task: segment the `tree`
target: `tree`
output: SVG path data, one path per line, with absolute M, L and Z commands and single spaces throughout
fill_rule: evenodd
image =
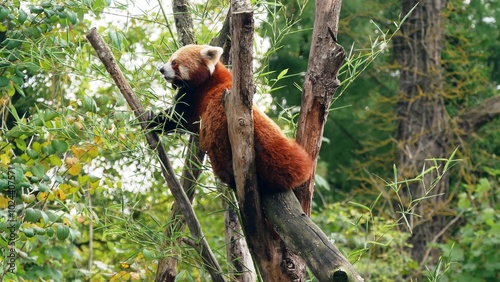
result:
M 399 118 L 397 130 L 399 175 L 401 179 L 409 179 L 413 177 L 424 167 L 433 167 L 425 161 L 434 158 L 443 158 L 448 155 L 446 137 L 448 128 L 445 113 L 444 100 L 442 94 L 441 58 L 442 40 L 442 27 L 441 12 L 445 2 L 438 1 L 421 1 L 417 6 L 417 1 L 403 1 L 402 13 L 408 13 L 416 6 L 401 30 L 402 36 L 395 41 L 395 53 L 401 66 L 400 85 L 400 97 L 398 97 L 397 114 Z M 443 173 L 444 165 L 435 173 L 426 173 L 421 182 L 413 183 L 408 187 L 403 187 L 402 192 L 406 195 L 405 202 L 408 207 L 416 200 L 428 198 L 428 200 L 420 202 L 415 209 L 409 208 L 409 212 L 423 217 L 421 222 L 415 217 L 410 216 L 405 220 L 411 229 L 413 234 L 410 240 L 412 247 L 412 257 L 419 261 L 424 257 L 425 247 L 446 224 L 446 218 L 437 216 L 436 213 L 445 208 L 449 182 L 449 174 L 443 175 L 440 181 L 434 186 L 433 182 Z
M 432 158 L 447 158 L 455 149 L 453 144 L 457 144 L 454 134 L 458 130 L 471 133 L 500 114 L 500 97 L 498 96 L 486 100 L 476 107 L 466 111 L 459 117 L 458 128 L 454 128 L 445 107 L 445 98 L 443 94 L 443 79 L 441 61 L 444 36 L 442 12 L 446 1 L 402 1 L 402 14 L 411 13 L 401 30 L 402 34 L 395 42 L 394 51 L 401 66 L 400 82 L 397 108 L 398 122 L 397 140 L 398 148 L 399 178 L 406 179 L 414 177 L 418 172 L 435 165 Z M 431 173 L 425 173 L 420 180 L 400 189 L 405 196 L 405 204 L 409 207 L 410 214 L 405 220 L 412 233 L 410 240 L 412 257 L 423 264 L 427 258 L 431 249 L 430 243 L 442 240 L 441 234 L 448 228 L 448 215 L 450 175 L 442 173 L 447 169 L 447 164 L 443 163 Z M 415 200 L 420 202 L 415 205 Z

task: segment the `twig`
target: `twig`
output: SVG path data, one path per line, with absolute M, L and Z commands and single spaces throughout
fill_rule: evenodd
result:
M 454 217 L 445 227 L 436 234 L 430 243 L 431 244 L 435 243 L 454 223 L 464 214 L 464 210 L 462 210 L 459 214 Z M 420 266 L 421 264 L 422 266 L 427 259 L 432 249 L 430 246 L 426 251 L 423 257 L 420 262 Z

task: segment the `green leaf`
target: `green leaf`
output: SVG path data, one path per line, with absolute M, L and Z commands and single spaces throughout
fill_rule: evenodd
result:
M 66 240 L 64 239 L 68 238 L 70 232 L 69 227 L 63 224 L 59 224 L 56 231 L 57 238 L 60 240 Z
M 9 80 L 8 78 L 4 76 L 0 76 L 0 87 L 4 87 L 8 85 L 9 84 Z
M 42 150 L 41 148 L 42 153 L 49 155 L 51 155 L 55 153 L 55 149 L 51 146 L 42 146 Z
M 76 25 L 78 23 L 78 19 L 76 14 L 72 11 L 67 11 L 67 15 L 69 19 L 70 22 L 74 25 Z
M 39 178 L 43 178 L 45 174 L 45 170 L 43 166 L 40 163 L 36 162 L 31 168 L 30 170 L 34 176 L 35 176 Z
M 52 120 L 60 115 L 59 114 L 59 113 L 55 111 L 49 110 L 45 110 L 43 114 L 44 120 L 46 122 Z
M 24 228 L 23 233 L 24 233 L 26 237 L 30 238 L 34 236 L 35 234 L 34 229 L 32 228 Z
M 460 194 L 458 198 L 459 198 L 457 206 L 460 208 L 465 209 L 466 209 L 471 207 L 471 203 L 468 196 L 465 192 L 464 192 Z
M 287 73 L 288 72 L 288 68 L 283 70 L 282 70 L 278 76 L 277 75 L 277 80 L 279 80 L 283 78 Z
M 21 25 L 25 22 L 28 16 L 28 15 L 24 10 L 20 9 L 19 8 L 19 13 L 18 20 Z
M 88 96 L 84 96 L 83 99 L 83 108 L 85 111 L 92 112 L 96 110 L 97 106 L 95 101 L 92 97 Z
M 26 150 L 26 141 L 25 143 L 24 139 L 16 138 L 18 139 L 15 139 L 16 146 L 21 150 L 24 151 Z
M 7 179 L 0 179 L 0 190 L 4 190 L 4 189 L 8 188 L 9 184 Z
M 38 157 L 38 152 L 34 151 L 36 150 L 29 149 L 27 151 L 26 149 L 26 154 L 32 159 L 37 159 Z
M 118 49 L 121 50 L 123 46 L 122 44 L 123 42 L 123 38 L 122 34 L 113 30 L 111 30 L 108 34 L 108 35 L 110 38 L 112 45 Z
M 65 153 L 68 149 L 69 147 L 65 140 L 52 140 L 51 146 L 54 148 L 57 153 Z
M 154 253 L 153 253 L 147 249 L 143 249 L 142 252 L 145 258 L 151 260 L 155 258 L 155 257 Z
M 16 167 L 14 170 L 14 183 L 16 184 L 21 183 L 24 177 L 24 172 L 22 168 L 20 167 Z
M 40 210 L 31 208 L 27 208 L 25 212 L 25 216 L 24 220 L 27 222 L 35 223 L 36 222 L 40 219 L 41 215 Z
M 35 231 L 36 234 L 39 235 L 44 235 L 46 234 L 46 230 L 43 228 L 36 226 L 34 227 L 33 227 Z
M 321 175 L 316 174 L 315 177 L 315 181 L 316 185 L 325 189 L 328 191 L 330 191 L 330 186 L 327 180 L 320 176 Z
M 47 231 L 47 235 L 50 237 L 52 237 L 54 234 L 54 229 L 52 227 L 48 227 L 46 231 Z
M 35 195 L 33 194 L 21 194 L 21 199 L 22 199 L 24 203 L 29 204 L 33 202 L 34 202 L 35 198 Z
M 9 15 L 9 11 L 6 7 L 0 6 L 0 21 L 1 21 L 5 20 L 8 16 Z
M 49 188 L 47 185 L 40 183 L 38 186 L 38 190 L 41 192 L 49 192 L 50 189 Z
M 24 82 L 24 80 L 20 77 L 16 75 L 12 75 L 10 78 L 10 80 L 14 82 L 14 83 L 18 85 L 22 85 Z
M 31 5 L 30 8 L 29 7 L 31 13 L 35 14 L 39 14 L 43 12 L 44 10 L 43 8 Z

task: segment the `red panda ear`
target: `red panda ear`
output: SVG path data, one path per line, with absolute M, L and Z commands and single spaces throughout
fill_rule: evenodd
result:
M 210 70 L 210 73 L 213 73 L 216 64 L 218 63 L 221 56 L 223 52 L 223 49 L 219 47 L 212 46 L 208 46 L 206 47 L 200 51 L 201 56 L 207 61 L 207 65 Z

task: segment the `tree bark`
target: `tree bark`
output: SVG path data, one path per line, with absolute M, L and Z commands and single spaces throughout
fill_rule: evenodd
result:
M 279 266 L 281 261 L 280 253 L 275 250 L 279 248 L 278 241 L 273 240 L 267 228 L 261 206 L 260 197 L 256 179 L 252 106 L 254 90 L 252 66 L 253 62 L 253 32 L 254 28 L 253 13 L 249 1 L 245 0 L 232 0 L 231 4 L 232 18 L 231 17 L 232 59 L 233 84 L 231 92 L 226 92 L 223 101 L 228 123 L 228 130 L 231 146 L 233 162 L 233 170 L 235 174 L 236 192 L 239 207 L 246 238 L 253 256 L 261 274 L 263 281 L 289 281 Z
M 327 1 L 315 1 L 315 15 L 312 39 L 307 72 L 303 89 L 301 109 L 298 124 L 297 134 L 296 138 L 298 143 L 309 153 L 314 160 L 317 160 L 321 145 L 324 127 L 326 122 L 333 96 L 339 84 L 337 76 L 345 55 L 344 49 L 337 42 L 338 24 L 342 0 L 329 0 Z M 300 187 L 296 188 L 295 192 L 304 212 L 309 216 L 311 211 L 311 204 L 314 188 L 314 177 L 316 168 L 314 167 L 312 176 L 307 182 Z
M 252 282 L 257 280 L 257 274 L 248 245 L 241 226 L 237 201 L 234 197 L 233 191 L 227 191 L 227 195 L 226 199 L 223 199 L 223 205 L 225 208 L 224 216 L 225 228 L 226 250 L 227 259 L 232 265 L 234 269 L 232 275 L 235 281 L 242 282 Z M 223 53 L 220 60 L 223 64 L 230 65 L 231 63 L 231 9 L 228 9 L 228 13 L 221 29 L 217 37 L 212 39 L 210 43 L 213 46 L 218 46 L 223 48 Z M 227 189 L 227 186 L 221 189 Z
M 449 125 L 442 95 L 441 57 L 442 41 L 442 21 L 441 12 L 445 4 L 445 0 L 402 0 L 402 14 L 406 15 L 411 9 L 415 8 L 401 27 L 401 35 L 395 39 L 394 51 L 401 66 L 397 112 L 399 119 L 397 133 L 398 149 L 399 179 L 412 179 L 419 175 L 423 170 L 435 166 L 433 158 L 446 158 L 450 152 L 448 150 Z M 412 258 L 420 262 L 424 256 L 428 244 L 446 225 L 446 218 L 442 213 L 445 207 L 447 194 L 449 186 L 449 174 L 442 175 L 442 166 L 428 171 L 421 180 L 408 183 L 407 187 L 402 188 L 405 221 L 411 230 L 412 235 L 408 242 L 413 246 L 410 251 Z M 437 183 L 432 181 L 441 178 Z
M 160 281 L 171 282 L 175 281 L 177 273 L 178 256 L 170 251 L 172 249 L 171 245 L 175 243 L 170 240 L 175 233 L 182 232 L 185 228 L 186 221 L 181 217 L 181 211 L 177 201 L 173 203 L 169 224 L 165 228 L 163 233 L 165 239 L 162 248 L 168 255 L 160 259 L 158 263 L 155 281 L 160 282 Z M 188 152 L 184 164 L 183 172 L 181 178 L 181 184 L 191 203 L 194 197 L 198 178 L 202 171 L 201 167 L 205 154 L 199 147 L 199 142 L 197 136 L 191 135 L 188 144 Z M 175 244 L 180 244 L 182 240 L 178 239 Z
M 255 269 L 251 255 L 248 248 L 247 242 L 243 233 L 239 218 L 239 212 L 237 206 L 237 202 L 234 198 L 234 194 L 226 187 L 224 187 L 227 198 L 224 202 L 224 210 L 225 208 L 224 216 L 225 230 L 227 261 L 232 264 L 233 268 L 230 272 L 236 282 L 252 282 L 257 281 L 257 273 Z
M 253 19 L 249 3 L 244 1 L 232 1 L 232 33 L 233 85 L 231 94 L 225 93 L 224 106 L 228 121 L 229 134 L 233 156 L 233 167 L 235 175 L 237 195 L 246 237 L 252 253 L 259 268 L 263 281 L 306 281 L 305 265 L 299 256 L 289 250 L 295 246 L 295 250 L 303 255 L 319 281 L 363 281 L 348 262 L 320 230 L 311 221 L 302 211 L 301 207 L 291 191 L 282 193 L 264 194 L 260 198 L 256 180 L 253 134 L 252 100 L 254 89 L 252 73 Z M 282 237 L 286 239 L 287 244 L 278 238 L 274 238 L 266 225 L 261 206 L 261 201 L 266 203 L 266 216 L 270 223 L 275 226 Z M 332 82 L 325 85 L 337 85 L 335 78 L 343 56 L 340 56 L 340 62 L 336 59 L 326 58 L 327 62 L 337 62 L 337 69 L 333 70 L 331 64 L 317 72 L 331 70 L 333 74 Z M 333 29 L 329 26 L 324 34 L 328 35 L 330 41 L 334 41 Z M 309 80 L 316 82 L 320 77 L 316 76 Z M 329 102 L 321 109 L 328 111 Z M 326 91 L 321 93 L 329 92 L 333 89 L 329 86 Z
M 226 93 L 224 105 L 227 116 L 236 184 L 236 193 L 246 239 L 253 257 L 258 267 L 263 281 L 304 281 L 303 274 L 306 269 L 298 269 L 293 262 L 299 257 L 290 253 L 282 241 L 275 239 L 269 230 L 265 220 L 261 205 L 261 200 L 256 179 L 253 133 L 252 99 L 255 90 L 253 82 L 253 74 L 252 70 L 253 60 L 253 12 L 248 0 L 233 0 L 231 4 L 232 18 L 231 24 L 233 79 L 232 94 Z
M 193 30 L 193 22 L 191 18 L 191 15 L 189 11 L 189 0 L 173 0 L 172 5 L 172 9 L 173 11 L 175 24 L 178 36 L 178 41 L 184 46 L 189 44 L 193 44 L 195 41 L 195 36 Z
M 295 252 L 305 259 L 307 265 L 318 281 L 355 281 L 359 282 L 364 281 L 347 260 L 333 244 L 327 236 L 311 220 L 303 211 L 295 196 L 290 190 L 285 192 L 268 195 L 264 195 L 262 200 L 266 216 L 285 243 L 289 247 Z

